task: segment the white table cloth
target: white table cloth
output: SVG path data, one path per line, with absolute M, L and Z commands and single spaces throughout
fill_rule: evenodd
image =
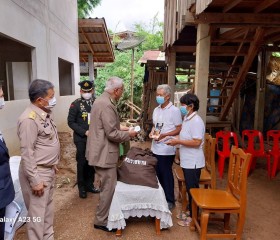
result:
M 169 227 L 173 226 L 171 212 L 169 211 L 167 201 L 166 201 L 164 192 L 160 184 L 158 189 L 143 186 L 127 184 L 119 181 L 118 180 L 115 191 L 110 208 L 109 212 L 108 221 L 107 227 L 111 230 L 113 228 L 124 229 L 126 225 L 125 219 L 132 217 L 136 217 L 148 216 L 155 217 L 160 219 L 160 229 Z

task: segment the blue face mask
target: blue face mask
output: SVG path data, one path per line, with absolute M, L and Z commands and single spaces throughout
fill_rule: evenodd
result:
M 160 96 L 156 96 L 156 100 L 159 105 L 163 104 L 165 102 L 164 97 Z
M 188 114 L 187 106 L 180 106 L 180 110 L 182 115 L 184 116 Z

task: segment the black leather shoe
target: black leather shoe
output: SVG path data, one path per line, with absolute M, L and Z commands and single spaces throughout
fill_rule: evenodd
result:
M 87 198 L 87 191 L 86 193 L 85 189 L 79 189 L 79 197 L 82 198 Z
M 98 225 L 94 224 L 94 228 L 97 229 L 102 230 L 108 232 L 115 232 L 118 230 L 116 229 L 109 230 L 106 226 Z
M 100 193 L 100 189 L 98 189 L 93 186 L 88 186 L 86 189 L 87 192 L 96 193 Z
M 168 202 L 168 207 L 170 211 L 175 207 L 175 204 L 170 202 Z

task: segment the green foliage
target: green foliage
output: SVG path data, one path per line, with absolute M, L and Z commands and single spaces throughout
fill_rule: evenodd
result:
M 79 18 L 83 18 L 88 17 L 95 7 L 101 3 L 101 0 L 77 0 L 78 10 L 78 16 Z
M 137 106 L 141 107 L 142 101 L 141 97 L 143 91 L 143 87 L 144 67 L 141 67 L 138 61 L 143 55 L 145 50 L 158 49 L 163 43 L 163 24 L 157 20 L 157 16 L 156 15 L 149 26 L 142 24 L 135 24 L 135 28 L 136 36 L 141 36 L 145 37 L 145 41 L 139 46 L 135 48 L 134 69 L 134 87 L 133 85 L 134 97 L 133 101 Z M 104 90 L 106 80 L 112 76 L 117 76 L 123 79 L 125 86 L 125 90 L 122 99 L 119 104 L 121 107 L 122 111 L 126 111 L 128 115 L 129 113 L 128 108 L 124 106 L 124 101 L 130 99 L 131 87 L 131 66 L 132 50 L 121 51 L 115 50 L 115 62 L 108 64 L 106 64 L 104 68 L 99 68 L 95 82 L 96 88 L 95 87 L 97 96 L 101 94 Z
M 274 52 L 273 51 L 272 56 L 276 57 L 280 57 L 280 52 Z

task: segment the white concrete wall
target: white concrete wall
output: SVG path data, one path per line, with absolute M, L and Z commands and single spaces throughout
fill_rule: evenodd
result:
M 79 93 L 79 87 L 77 84 L 79 81 L 79 52 L 78 37 L 77 0 L 0 0 L 0 33 L 35 48 L 32 52 L 32 73 L 33 79 L 39 78 L 48 80 L 54 82 L 57 100 L 57 105 L 54 110 L 54 116 L 59 131 L 64 131 L 69 129 L 66 121 L 68 111 L 71 101 L 78 97 Z M 4 136 L 11 155 L 19 154 L 19 144 L 16 132 L 16 125 L 18 117 L 29 104 L 29 99 L 7 102 L 4 109 L 0 110 L 0 128 Z M 59 97 L 59 91 L 58 57 L 74 64 L 74 68 L 75 90 L 76 96 L 71 96 Z

